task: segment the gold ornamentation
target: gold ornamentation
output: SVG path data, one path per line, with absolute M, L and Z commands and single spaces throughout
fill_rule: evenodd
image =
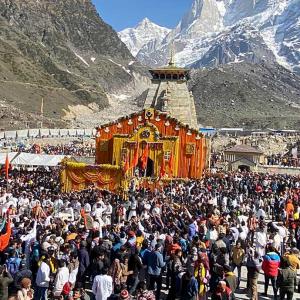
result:
M 195 154 L 195 144 L 193 143 L 187 143 L 186 146 L 186 153 L 187 155 L 191 155 Z

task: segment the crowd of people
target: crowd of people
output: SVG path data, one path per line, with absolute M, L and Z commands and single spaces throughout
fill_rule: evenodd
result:
M 205 299 L 232 300 L 237 293 L 248 293 L 249 299 L 256 300 L 272 293 L 274 299 L 292 299 L 297 286 L 297 271 L 300 266 L 299 256 L 300 242 L 300 221 L 299 217 L 300 177 L 235 172 L 207 174 L 201 180 L 181 182 L 174 181 L 158 190 L 148 190 L 138 186 L 137 181 L 133 181 L 127 198 L 91 187 L 83 191 L 64 194 L 60 192 L 58 171 L 38 169 L 34 172 L 24 171 L 12 171 L 9 180 L 1 179 L 0 203 L 2 219 L 0 223 L 0 300 L 89 299 L 103 300 L 120 299 L 157 300 L 162 299 L 200 300 Z M 260 273 L 264 274 L 264 295 L 258 293 L 258 277 Z M 246 281 L 246 290 L 242 290 L 242 281 Z
M 300 158 L 296 158 L 291 155 L 282 155 L 278 154 L 276 155 L 272 155 L 267 157 L 267 165 L 277 165 L 287 167 L 300 167 Z
M 95 147 L 93 144 L 89 143 L 80 143 L 76 144 L 72 143 L 57 145 L 43 144 L 45 145 L 34 144 L 26 146 L 27 145 L 21 144 L 17 145 L 13 150 L 17 152 L 22 152 L 38 154 L 59 155 L 63 155 L 82 156 L 91 157 L 95 156 Z

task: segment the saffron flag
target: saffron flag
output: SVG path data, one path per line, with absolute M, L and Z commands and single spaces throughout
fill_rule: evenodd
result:
M 132 162 L 131 168 L 135 168 L 138 164 L 139 154 L 139 145 L 138 143 L 137 147 L 134 152 L 134 156 Z
M 165 171 L 165 160 L 163 155 L 162 162 L 160 170 L 160 176 L 161 178 L 165 176 L 166 172 Z
M 146 146 L 143 152 L 143 154 L 141 158 L 142 165 L 142 169 L 144 169 L 145 170 L 147 166 L 148 159 L 149 153 L 149 148 L 147 143 Z
M 173 175 L 173 173 L 174 169 L 173 171 L 174 165 L 174 156 L 172 151 L 170 156 L 169 163 L 169 171 L 170 175 Z
M 0 236 L 0 251 L 2 252 L 8 247 L 11 235 L 11 225 L 9 220 L 7 223 L 6 229 L 6 233 Z

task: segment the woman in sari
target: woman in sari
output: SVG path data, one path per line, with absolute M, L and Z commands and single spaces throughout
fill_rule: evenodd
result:
M 195 264 L 195 266 L 194 275 L 198 282 L 198 286 L 199 294 L 198 300 L 206 300 L 207 298 L 207 287 L 209 279 L 209 264 L 207 254 L 203 251 L 198 254 L 198 260 Z

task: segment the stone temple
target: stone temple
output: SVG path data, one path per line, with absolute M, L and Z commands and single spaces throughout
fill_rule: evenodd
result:
M 187 82 L 189 78 L 189 69 L 177 67 L 174 62 L 173 56 L 172 54 L 168 66 L 149 70 L 152 76 L 152 83 L 144 103 L 144 108 L 154 108 L 159 111 L 166 112 L 183 123 L 197 130 L 197 118 L 193 94 L 188 89 Z

